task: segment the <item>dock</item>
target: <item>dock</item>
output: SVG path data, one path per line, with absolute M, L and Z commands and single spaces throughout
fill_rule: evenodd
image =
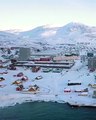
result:
M 83 103 L 85 104 L 74 102 L 67 102 L 68 105 L 72 107 L 92 107 L 96 108 L 96 103 L 90 104 L 92 103 L 87 104 L 89 103 Z

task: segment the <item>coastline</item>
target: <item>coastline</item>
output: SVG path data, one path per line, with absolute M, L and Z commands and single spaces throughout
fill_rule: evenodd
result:
M 1 102 L 3 103 L 1 104 L 0 105 L 0 107 L 4 108 L 3 107 L 13 106 L 17 104 L 20 104 L 30 102 L 52 102 L 64 104 L 67 104 L 73 107 L 96 107 L 96 103 L 94 103 L 91 101 L 90 100 L 92 99 L 89 99 L 89 103 L 87 99 L 86 103 L 84 98 L 81 99 L 81 101 L 77 99 L 77 101 L 69 100 L 70 97 L 69 96 L 65 97 L 67 96 L 64 97 L 63 95 L 57 95 L 59 96 L 55 95 L 44 95 L 34 94 L 36 95 L 32 94 L 20 94 L 22 93 L 18 94 L 17 93 L 15 94 L 8 95 L 4 94 L 6 95 L 1 97 L 3 98 L 0 97 L 1 98 L 0 100 L 0 104 Z

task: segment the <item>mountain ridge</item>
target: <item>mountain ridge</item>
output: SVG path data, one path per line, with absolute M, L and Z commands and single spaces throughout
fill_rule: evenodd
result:
M 86 25 L 79 23 L 78 23 L 73 22 L 69 23 L 63 26 L 59 27 L 51 27 L 47 25 L 46 27 L 46 25 L 37 27 L 33 29 L 26 31 L 20 32 L 14 31 L 18 33 L 19 34 L 17 34 L 11 31 L 11 34 L 10 31 L 5 33 L 3 30 L 3 34 L 6 34 L 4 35 L 8 37 L 7 38 L 5 37 L 2 39 L 1 39 L 3 35 L 2 34 L 2 32 L 0 32 L 0 41 L 4 40 L 8 41 L 9 39 L 10 43 L 12 39 L 13 43 L 12 41 L 13 44 L 15 40 L 15 44 L 17 39 L 19 45 L 20 44 L 24 44 L 25 41 L 26 44 L 30 44 L 36 42 L 36 43 L 53 44 L 51 45 L 55 44 L 70 43 L 71 43 L 75 44 L 79 42 L 96 42 L 96 28 L 95 26 L 90 27 Z

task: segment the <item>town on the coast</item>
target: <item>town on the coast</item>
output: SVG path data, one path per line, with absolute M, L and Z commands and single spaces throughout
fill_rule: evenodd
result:
M 96 53 L 96 48 L 88 46 L 89 47 L 85 47 L 85 44 L 76 45 L 72 44 L 62 44 L 60 45 L 59 45 L 44 47 L 42 49 L 25 46 L 0 46 L 0 107 L 12 106 L 19 103 L 20 104 L 24 102 L 44 101 L 47 102 L 49 101 L 61 103 L 66 103 L 72 106 L 81 106 L 96 107 Z

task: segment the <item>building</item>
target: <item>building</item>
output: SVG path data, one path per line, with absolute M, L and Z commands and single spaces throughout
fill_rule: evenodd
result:
M 93 57 L 94 55 L 94 54 L 90 52 L 91 53 L 87 53 L 87 57 Z
M 81 61 L 82 63 L 87 65 L 88 63 L 88 59 L 87 55 L 81 55 L 80 58 L 81 56 Z
M 25 61 L 29 59 L 30 55 L 30 48 L 25 48 L 21 47 L 19 51 L 19 61 Z
M 93 94 L 92 97 L 95 98 L 96 98 L 96 89 L 94 92 L 93 90 Z
M 88 69 L 96 69 L 96 56 L 92 57 L 89 57 L 88 60 Z
M 72 61 L 80 59 L 80 57 L 78 56 L 57 56 L 53 58 L 53 61 Z

